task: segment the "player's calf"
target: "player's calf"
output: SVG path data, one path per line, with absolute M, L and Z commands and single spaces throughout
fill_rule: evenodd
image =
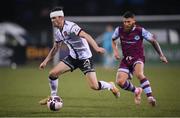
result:
M 149 104 L 152 106 L 156 106 L 156 101 L 152 94 L 152 91 L 149 80 L 146 78 L 145 78 L 140 81 L 141 85 L 142 89 L 143 88 L 146 95 L 148 99 Z

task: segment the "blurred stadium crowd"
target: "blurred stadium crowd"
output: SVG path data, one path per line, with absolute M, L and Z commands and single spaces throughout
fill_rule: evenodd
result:
M 65 11 L 65 15 L 70 16 L 116 16 L 123 15 L 121 14 L 127 10 L 135 11 L 134 12 L 138 15 L 145 15 L 174 14 L 180 14 L 180 3 L 176 0 L 84 0 L 86 1 L 80 0 L 35 0 L 37 1 L 31 0 L 7 0 L 0 4 L 0 13 L 4 15 L 0 15 L 0 20 L 2 21 L 7 20 L 16 21 L 22 24 L 25 23 L 33 24 L 40 23 L 45 23 L 47 22 L 47 18 L 49 18 L 49 8 L 50 10 L 53 6 L 57 6 L 59 5 L 63 6 Z

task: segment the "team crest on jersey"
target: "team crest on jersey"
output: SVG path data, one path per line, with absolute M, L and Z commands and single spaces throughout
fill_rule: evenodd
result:
M 134 38 L 135 40 L 139 40 L 140 38 L 139 34 L 138 36 L 137 34 Z

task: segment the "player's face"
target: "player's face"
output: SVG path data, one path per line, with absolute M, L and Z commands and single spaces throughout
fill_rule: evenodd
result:
M 126 32 L 127 30 L 127 32 L 131 30 L 135 24 L 135 19 L 133 18 L 123 18 L 123 25 Z
M 55 27 L 62 28 L 64 23 L 64 17 L 60 16 L 55 16 L 57 17 L 52 17 L 51 20 L 53 26 Z

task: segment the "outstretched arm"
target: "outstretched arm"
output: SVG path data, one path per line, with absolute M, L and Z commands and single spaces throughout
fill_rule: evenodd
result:
M 48 55 L 42 63 L 41 63 L 39 67 L 40 69 L 44 69 L 49 61 L 53 58 L 57 51 L 58 51 L 59 43 L 57 43 L 55 42 Z
M 165 63 L 168 63 L 168 61 L 164 55 L 158 42 L 154 39 L 152 40 L 150 40 L 150 42 L 156 51 L 159 55 L 160 56 L 160 60 Z
M 96 52 L 104 54 L 102 53 L 105 53 L 105 49 L 101 47 L 99 47 L 93 38 L 87 33 L 83 31 L 82 30 L 79 34 L 79 36 L 85 38 L 89 44 L 93 47 Z

